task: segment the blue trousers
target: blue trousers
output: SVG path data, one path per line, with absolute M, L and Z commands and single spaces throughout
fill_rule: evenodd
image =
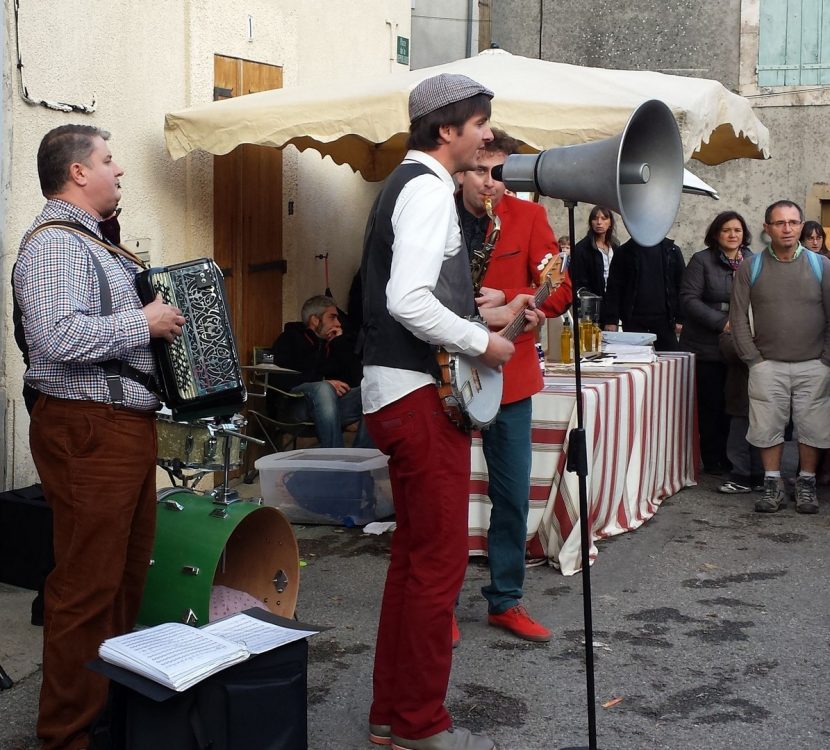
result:
M 309 417 L 314 421 L 318 439 L 321 448 L 344 448 L 343 430 L 349 423 L 360 422 L 353 446 L 357 448 L 374 448 L 363 421 L 361 391 L 359 387 L 352 388 L 340 398 L 331 384 L 324 381 L 316 381 L 302 384 L 293 388 L 293 392 L 304 393 Z
M 481 589 L 488 602 L 488 613 L 499 614 L 517 605 L 522 597 L 525 572 L 525 557 L 529 500 L 532 444 L 531 437 L 531 397 L 502 407 L 494 423 L 482 433 L 483 449 L 489 476 L 488 494 L 492 505 L 488 535 L 488 557 L 491 580 L 489 585 Z

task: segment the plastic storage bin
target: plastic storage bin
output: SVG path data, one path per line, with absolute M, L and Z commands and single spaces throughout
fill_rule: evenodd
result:
M 260 483 L 264 504 L 278 508 L 294 523 L 322 524 L 351 526 L 362 525 L 393 515 L 394 510 L 387 464 L 389 458 L 376 449 L 359 449 L 355 448 L 327 449 L 318 448 L 298 450 L 267 455 L 257 460 L 254 465 L 260 471 Z

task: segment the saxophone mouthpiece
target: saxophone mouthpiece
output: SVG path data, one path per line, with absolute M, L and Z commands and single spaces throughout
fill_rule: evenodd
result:
M 483 199 L 483 205 L 486 213 L 492 221 L 493 216 L 492 209 L 492 198 L 489 196 L 485 196 Z

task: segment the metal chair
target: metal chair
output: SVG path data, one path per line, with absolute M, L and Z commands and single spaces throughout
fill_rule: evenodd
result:
M 263 408 L 249 409 L 248 413 L 253 417 L 274 452 L 280 452 L 289 449 L 296 450 L 298 438 L 316 438 L 315 422 L 308 416 L 304 394 L 286 391 L 270 384 L 266 380 L 258 384 L 262 390 L 254 395 L 264 400 Z

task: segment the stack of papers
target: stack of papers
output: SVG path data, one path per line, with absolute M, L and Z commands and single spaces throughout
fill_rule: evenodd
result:
M 211 675 L 248 658 L 253 654 L 259 654 L 285 644 L 314 635 L 316 631 L 286 628 L 242 614 L 237 614 L 198 629 L 181 623 L 167 623 L 105 640 L 99 648 L 99 655 L 102 660 L 144 676 L 175 691 L 184 691 Z
M 606 343 L 604 342 L 602 346 L 603 353 L 614 355 L 616 363 L 650 363 L 656 361 L 657 358 L 653 346 L 635 345 L 616 343 Z

